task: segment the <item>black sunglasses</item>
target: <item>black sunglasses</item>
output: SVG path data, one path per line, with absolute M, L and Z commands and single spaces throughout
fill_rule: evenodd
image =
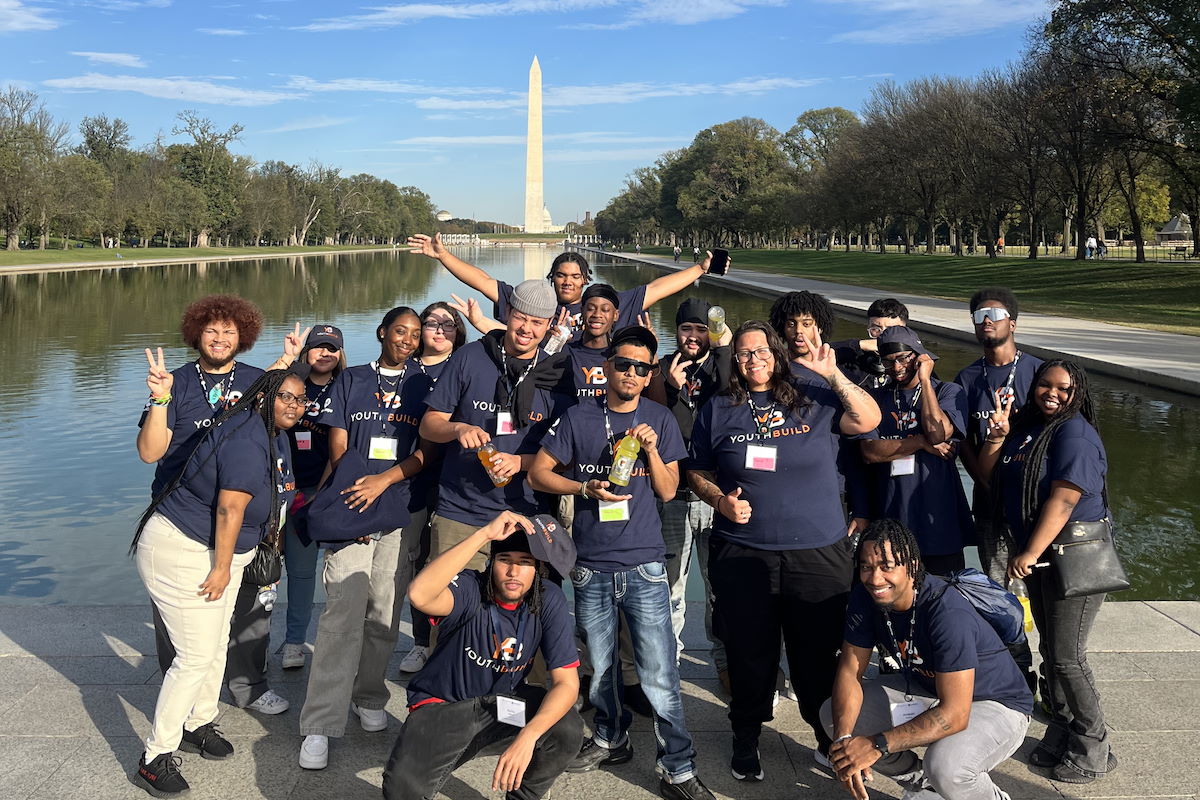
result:
M 612 359 L 612 364 L 615 370 L 619 373 L 625 373 L 632 367 L 638 377 L 646 377 L 655 369 L 655 365 L 640 361 L 624 357 L 616 357 Z

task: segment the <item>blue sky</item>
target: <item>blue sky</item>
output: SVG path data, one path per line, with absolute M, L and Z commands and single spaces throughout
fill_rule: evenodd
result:
M 169 134 L 177 112 L 193 108 L 222 127 L 239 122 L 246 130 L 234 149 L 257 157 L 305 164 L 312 160 L 422 188 L 454 215 L 518 223 L 523 215 L 525 96 L 530 59 L 538 55 L 544 81 L 546 202 L 556 222 L 566 222 L 602 208 L 632 170 L 688 143 L 704 127 L 743 116 L 759 117 L 785 131 L 802 111 L 834 104 L 858 110 L 873 84 L 884 78 L 902 81 L 929 74 L 970 76 L 1018 57 L 1028 26 L 1047 11 L 1047 0 L 467 0 L 389 5 L 291 0 L 233 2 L 182 0 L 0 0 L 0 81 L 36 91 L 54 115 L 75 128 L 84 115 L 104 113 L 127 121 L 138 146 Z

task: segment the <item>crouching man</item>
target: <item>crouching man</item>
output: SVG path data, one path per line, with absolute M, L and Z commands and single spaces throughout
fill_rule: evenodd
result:
M 905 798 L 960 800 L 1008 800 L 1009 795 L 994 785 L 989 772 L 1012 755 L 1023 741 L 1032 711 L 1032 697 L 1025 679 L 995 631 L 958 591 L 925 572 L 914 534 L 894 519 L 874 521 L 862 535 L 857 554 L 858 583 L 853 587 L 847 610 L 846 631 L 832 697 L 821 710 L 823 724 L 834 742 L 829 755 L 838 777 L 856 799 L 867 800 L 865 782 L 874 770 L 893 778 L 905 789 Z M 862 678 L 877 642 L 901 664 L 901 672 L 862 684 Z M 927 746 L 924 760 L 912 751 Z
M 503 751 L 492 778 L 492 791 L 504 791 L 508 800 L 532 800 L 542 797 L 581 749 L 583 721 L 573 707 L 579 691 L 577 655 L 572 624 L 562 590 L 548 579 L 550 567 L 565 576 L 574 565 L 575 550 L 570 538 L 551 517 L 540 515 L 531 519 L 506 511 L 430 563 L 413 580 L 407 593 L 414 608 L 431 617 L 439 631 L 438 641 L 424 668 L 412 678 L 408 687 L 409 713 L 384 771 L 383 794 L 391 800 L 420 800 L 434 797 L 455 769 L 478 755 Z M 551 690 L 524 684 L 525 674 L 539 649 L 551 674 Z M 490 559 L 484 572 L 465 569 L 470 559 L 490 544 Z

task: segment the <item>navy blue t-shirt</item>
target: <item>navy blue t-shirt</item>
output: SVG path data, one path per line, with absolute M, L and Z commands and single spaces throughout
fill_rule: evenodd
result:
M 645 285 L 617 292 L 619 298 L 618 319 L 613 329 L 614 331 L 637 324 L 637 318 L 644 310 L 646 286 Z M 513 286 L 505 282 L 497 280 L 497 300 L 494 305 L 495 317 L 501 323 L 507 322 L 511 296 L 514 290 Z M 560 304 L 552 323 L 557 320 L 557 314 L 565 307 L 569 314 L 567 322 L 573 333 L 573 341 L 580 341 L 582 334 L 582 300 L 566 305 Z
M 1049 498 L 1052 482 L 1056 480 L 1066 481 L 1081 489 L 1083 493 L 1071 516 L 1073 521 L 1097 521 L 1109 516 L 1103 500 L 1107 463 L 1106 452 L 1097 430 L 1081 416 L 1077 414 L 1061 425 L 1055 433 L 1041 468 L 1042 472 L 1038 490 L 1039 508 Z M 1028 449 L 1044 426 L 1040 425 L 1025 436 L 1010 435 L 1003 445 L 999 467 L 1005 516 L 1017 544 L 1023 547 L 1033 531 L 1026 530 L 1021 511 L 1022 482 Z
M 967 436 L 977 447 L 987 435 L 989 414 L 995 409 L 994 391 L 1005 387 L 1005 396 L 1010 392 L 1016 397 L 1010 413 L 1014 415 L 1025 403 L 1029 395 L 1034 374 L 1043 361 L 1034 356 L 1019 351 L 1016 360 L 1006 365 L 989 366 L 982 357 L 961 370 L 953 382 L 963 387 L 966 394 L 968 422 Z
M 192 361 L 172 371 L 174 378 L 171 401 L 167 406 L 167 428 L 173 433 L 166 452 L 157 465 L 151 489 L 151 496 L 155 498 L 178 473 L 206 430 L 218 414 L 237 402 L 256 379 L 264 374 L 264 370 L 236 361 L 230 373 L 218 374 L 204 373 L 202 384 L 196 361 Z M 219 386 L 221 394 L 214 404 L 209 404 L 209 392 Z M 147 404 L 139 421 L 139 428 L 144 424 L 151 407 Z
M 913 610 L 888 612 L 898 641 L 893 642 L 884 620 L 883 612 L 861 583 L 856 582 L 851 591 L 846 613 L 845 640 L 853 646 L 873 649 L 878 642 L 892 655 L 899 646 L 905 661 L 911 664 L 911 678 L 927 694 L 936 696 L 935 674 L 974 669 L 973 701 L 993 701 L 1024 714 L 1032 714 L 1033 701 L 1028 685 L 1012 657 L 995 631 L 960 593 L 935 576 L 926 576 L 917 596 L 915 632 L 908 647 Z
M 330 391 L 331 409 L 327 419 L 329 427 L 347 430 L 348 446 L 367 458 L 371 474 L 379 474 L 401 462 L 416 450 L 419 438 L 419 426 L 429 385 L 420 379 L 420 373 L 407 364 L 401 377 L 380 374 L 374 363 L 349 368 L 341 373 Z M 396 458 L 371 458 L 371 440 L 377 437 L 396 438 Z M 399 496 L 396 502 L 407 505 L 410 487 L 410 478 L 388 489 Z M 398 528 L 408 523 L 406 512 L 403 518 L 394 522 Z
M 410 482 L 410 493 L 409 512 L 414 513 L 427 509 L 432 510 L 437 494 L 437 486 L 447 446 L 443 444 L 432 444 L 428 460 L 422 469 Z M 454 355 L 449 359 L 433 364 L 423 364 L 414 356 L 408 363 L 408 368 L 417 372 L 410 379 L 418 384 L 423 383 L 427 386 L 426 399 Z
M 811 403 L 798 414 L 776 405 L 761 415 L 770 429 L 765 436 L 758 434 L 756 416 L 748 402 L 734 406 L 729 395 L 717 395 L 699 411 L 694 425 L 687 468 L 715 473 L 717 485 L 725 495 L 740 486 L 742 499 L 751 503 L 752 515 L 747 524 L 736 524 L 719 512 L 714 515 L 714 534 L 744 547 L 771 550 L 814 549 L 832 544 L 846 537 L 846 519 L 840 499 L 837 465 L 839 429 L 843 406 L 831 389 L 813 384 L 796 384 Z M 748 446 L 776 446 L 776 471 L 746 468 Z M 753 403 L 762 409 L 772 402 L 769 392 L 750 393 Z
M 577 401 L 583 403 L 589 398 L 603 398 L 606 393 L 607 379 L 604 369 L 607 348 L 594 348 L 586 347 L 580 342 L 571 342 L 565 347 L 570 359 L 572 381 Z
M 930 555 L 947 555 L 960 552 L 963 547 L 973 543 L 974 525 L 955 459 L 943 459 L 922 449 L 915 453 L 914 473 L 907 475 L 891 475 L 891 463 L 875 464 L 879 517 L 898 519 L 911 529 L 917 537 L 921 552 Z M 876 389 L 869 391 L 883 412 L 881 422 L 871 438 L 904 439 L 921 433 L 921 402 L 918 389 Z M 937 394 L 938 404 L 953 426 L 952 441 L 961 441 L 965 433 L 967 415 L 966 396 L 961 386 L 932 378 L 932 383 Z
M 215 543 L 215 519 L 218 497 L 221 490 L 236 490 L 253 496 L 245 511 L 235 546 L 235 553 L 246 553 L 260 542 L 271 513 L 272 480 L 276 482 L 279 503 L 283 509 L 289 507 L 296 488 L 286 436 L 281 431 L 276 438 L 277 463 L 271 464 L 267 432 L 261 418 L 249 410 L 235 416 L 218 427 L 211 437 L 199 443 L 180 484 L 157 509 L 189 537 L 212 548 Z
M 730 346 L 711 347 L 706 358 L 698 362 L 684 361 L 685 379 L 678 389 L 664 380 L 664 386 L 668 408 L 673 412 L 685 441 L 689 442 L 696 413 L 718 392 L 727 386 L 732 367 L 733 359 Z M 673 362 L 677 353 L 673 353 L 661 361 L 661 368 L 665 372 Z
M 668 464 L 685 459 L 687 452 L 674 416 L 662 405 L 641 396 L 636 411 L 624 413 L 606 411 L 613 438 L 608 439 L 603 400 L 585 400 L 570 409 L 552 426 L 542 442 L 543 448 L 566 468 L 562 473 L 565 477 L 582 482 L 593 479 L 606 480 L 613 463 L 613 449 L 626 432 L 639 424 L 648 424 L 658 435 L 658 450 L 663 461 Z M 572 536 L 577 552 L 576 564 L 589 569 L 609 573 L 628 570 L 642 564 L 654 562 L 665 563 L 665 550 L 657 501 L 650 476 L 646 452 L 640 451 L 628 487 L 610 486 L 608 490 L 617 495 L 629 494 L 629 520 L 600 522 L 598 500 L 575 496 Z
M 492 442 L 500 452 L 522 455 L 536 453 L 547 428 L 574 399 L 538 388 L 534 392 L 532 407 L 523 426 L 511 434 L 496 435 L 499 408 L 495 398 L 500 369 L 487 353 L 482 342 L 475 341 L 459 349 L 426 401 L 429 410 L 450 414 L 450 420 L 480 427 L 492 436 Z M 522 514 L 535 514 L 549 507 L 546 495 L 537 496 L 527 482 L 525 471 L 516 473 L 505 487 L 496 487 L 488 476 L 475 451 L 463 448 L 455 439 L 448 444 L 439 484 L 439 496 L 436 513 L 453 521 L 482 526 L 503 510 L 510 509 Z M 510 363 L 528 364 L 528 360 L 509 359 Z
M 332 402 L 330 395 L 334 381 L 330 381 L 323 386 L 306 379 L 305 384 L 305 395 L 309 400 L 305 414 L 287 434 L 298 487 L 304 488 L 317 487 L 329 460 L 329 416 L 332 412 Z
M 510 607 L 494 603 L 499 629 L 495 631 L 493 615 L 480 592 L 489 575 L 479 571 L 464 570 L 453 579 L 449 587 L 455 604 L 450 614 L 437 621 L 438 641 L 425 666 L 410 681 L 407 688 L 409 709 L 431 702 L 452 702 L 512 692 L 514 673 L 521 674 L 516 680 L 522 682 L 536 652 L 540 650 L 548 670 L 579 666 L 572 621 L 562 589 L 547 580 L 542 582 L 542 606 L 538 615 L 530 615 L 522 605 Z M 527 620 L 521 641 L 517 637 L 522 616 Z

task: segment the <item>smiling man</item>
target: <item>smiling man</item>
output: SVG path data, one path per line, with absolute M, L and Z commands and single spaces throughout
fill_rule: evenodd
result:
M 995 631 L 959 592 L 937 577 L 926 575 L 915 536 L 897 520 L 886 519 L 873 522 L 863 534 L 856 553 L 859 582 L 853 587 L 846 613 L 846 629 L 832 697 L 821 709 L 822 723 L 833 741 L 829 757 L 840 779 L 854 798 L 868 800 L 866 785 L 873 769 L 892 778 L 906 790 L 905 797 L 954 800 L 1007 800 L 1009 795 L 996 786 L 988 773 L 1018 750 L 1028 727 L 1033 701 L 1025 680 Z M 863 683 L 871 652 L 878 643 L 901 663 L 901 672 Z M 927 747 L 923 760 L 912 750 Z

